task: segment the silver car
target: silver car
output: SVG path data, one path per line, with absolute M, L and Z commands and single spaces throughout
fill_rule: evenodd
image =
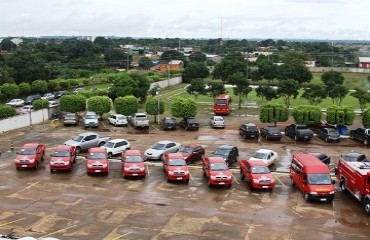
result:
M 225 122 L 223 117 L 221 116 L 214 116 L 210 118 L 210 124 L 212 128 L 225 128 Z

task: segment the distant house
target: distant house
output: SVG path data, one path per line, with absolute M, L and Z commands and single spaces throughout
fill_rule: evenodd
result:
M 370 68 L 370 57 L 359 57 L 359 68 Z
M 182 70 L 184 66 L 183 61 L 181 60 L 172 60 L 170 61 L 162 61 L 159 63 L 158 70 L 161 72 L 165 72 L 169 70 Z

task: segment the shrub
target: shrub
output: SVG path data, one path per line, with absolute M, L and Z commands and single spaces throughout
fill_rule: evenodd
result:
M 16 115 L 16 111 L 15 108 L 12 107 L 7 105 L 0 105 L 0 119 L 3 119 L 11 117 Z
M 38 110 L 48 108 L 49 104 L 48 100 L 46 99 L 37 99 L 39 100 L 35 100 L 32 104 L 33 108 L 35 111 Z

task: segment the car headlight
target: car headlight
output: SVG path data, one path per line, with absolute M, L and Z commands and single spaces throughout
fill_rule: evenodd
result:
M 30 163 L 34 163 L 35 161 L 35 159 L 30 159 L 29 161 Z
M 89 168 L 92 168 L 93 166 L 93 164 L 87 164 L 88 169 Z
M 257 179 L 253 179 L 254 184 L 255 183 L 259 183 L 259 180 Z
M 145 169 L 145 167 L 140 167 L 140 169 L 139 167 L 140 171 L 144 171 Z
M 69 162 L 64 162 L 65 167 L 66 166 L 69 165 Z
M 317 195 L 317 192 L 310 192 L 311 195 Z
M 172 171 L 168 171 L 168 174 L 173 175 L 175 173 Z
M 330 194 L 335 194 L 335 191 L 330 191 Z
M 21 161 L 17 159 L 16 160 L 15 158 L 15 162 L 18 163 Z
M 189 171 L 186 171 L 184 172 L 186 176 L 187 175 L 189 174 Z
M 209 177 L 213 180 L 215 180 L 217 178 L 214 176 Z

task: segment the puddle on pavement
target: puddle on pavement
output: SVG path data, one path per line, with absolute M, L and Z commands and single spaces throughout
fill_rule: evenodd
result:
M 202 141 L 207 141 L 216 139 L 216 137 L 211 135 L 206 135 L 204 136 L 199 136 L 197 139 L 197 140 Z
M 292 155 L 291 150 L 288 148 L 286 148 L 284 155 L 280 157 L 280 159 L 275 165 L 273 171 L 282 172 L 289 172 L 289 168 L 291 163 Z

